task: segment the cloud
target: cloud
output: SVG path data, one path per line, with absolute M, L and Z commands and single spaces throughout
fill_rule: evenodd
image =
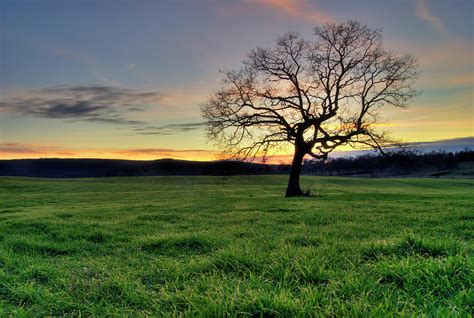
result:
M 160 148 L 150 148 L 122 149 L 118 150 L 114 149 L 101 149 L 100 151 L 96 149 L 69 149 L 62 147 L 30 144 L 14 143 L 0 143 L 0 159 L 27 158 L 101 158 L 118 159 L 122 158 L 131 159 L 150 160 L 162 158 L 167 158 L 207 160 L 212 160 L 217 159 L 218 151 L 199 149 L 182 149 Z
M 20 116 L 27 116 L 39 118 L 57 119 L 123 125 L 129 125 L 133 132 L 140 135 L 171 135 L 184 132 L 199 130 L 204 126 L 205 122 L 189 122 L 169 124 L 154 127 L 149 121 L 132 119 L 131 115 L 149 110 L 150 107 L 164 102 L 170 96 L 152 91 L 145 91 L 109 86 L 62 86 L 45 88 L 33 90 L 22 90 L 0 98 L 0 114 L 5 113 Z
M 13 158 L 17 157 L 21 158 L 28 157 L 41 157 L 46 156 L 49 154 L 53 154 L 56 156 L 77 156 L 77 153 L 69 151 L 61 147 L 45 145 L 38 145 L 18 143 L 0 143 L 0 158 Z
M 220 153 L 218 151 L 199 149 L 185 149 L 155 148 L 140 148 L 136 149 L 128 149 L 113 151 L 113 155 L 120 158 L 135 159 L 146 159 L 150 160 L 162 158 L 170 158 L 190 160 L 213 160 L 217 159 Z
M 113 153 L 121 156 L 132 157 L 139 155 L 140 156 L 146 156 L 157 157 L 164 158 L 162 157 L 177 158 L 185 158 L 204 157 L 202 156 L 209 157 L 218 154 L 217 151 L 198 149 L 184 149 L 184 150 L 165 148 L 140 148 L 136 149 L 132 149 L 118 150 L 113 152 Z
M 0 159 L 38 158 L 93 158 L 116 159 L 151 160 L 162 158 L 168 158 L 200 160 L 215 160 L 220 152 L 212 150 L 198 149 L 183 149 L 161 148 L 114 149 L 108 148 L 101 149 L 93 148 L 68 148 L 60 146 L 22 143 L 13 143 L 0 143 Z
M 316 10 L 313 4 L 306 0 L 244 0 L 249 3 L 260 5 L 280 11 L 290 16 L 295 17 L 299 17 L 308 20 L 312 22 L 320 23 L 324 23 L 332 20 L 329 14 L 320 10 Z
M 428 4 L 428 0 L 418 0 L 416 6 L 416 15 L 421 19 L 428 23 L 439 32 L 442 33 L 446 33 L 446 28 L 442 20 L 438 17 L 433 14 Z
M 165 97 L 157 92 L 151 92 L 108 86 L 59 86 L 34 90 L 24 90 L 13 94 L 0 100 L 0 112 L 10 113 L 21 116 L 30 116 L 42 118 L 65 119 L 76 121 L 84 121 L 115 124 L 143 124 L 143 122 L 129 119 L 127 117 L 130 112 L 136 112 L 144 110 L 151 105 L 155 105 Z
M 41 152 L 37 150 L 39 149 L 33 149 L 27 145 L 24 145 L 16 143 L 4 143 L 0 144 L 0 154 L 4 155 L 7 154 L 37 154 Z
M 138 127 L 133 130 L 137 131 L 139 134 L 146 135 L 171 135 L 176 133 L 192 131 L 199 130 L 205 125 L 205 122 L 199 122 L 195 123 L 189 123 L 171 124 L 160 126 L 155 127 L 151 126 L 143 127 Z

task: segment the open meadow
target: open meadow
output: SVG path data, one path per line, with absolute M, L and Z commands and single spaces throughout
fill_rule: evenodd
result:
M 474 179 L 369 179 L 326 177 L 303 177 L 301 184 L 315 195 L 308 197 L 284 198 L 287 176 L 233 176 L 229 177 L 146 177 L 79 179 L 45 179 L 0 177 L 0 316 L 42 316 L 46 315 L 91 316 L 173 316 L 305 317 L 318 316 L 472 316 L 474 307 L 473 281 L 474 277 Z

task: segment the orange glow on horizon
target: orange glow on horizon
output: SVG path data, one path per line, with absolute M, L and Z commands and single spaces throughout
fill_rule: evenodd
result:
M 225 154 L 217 150 L 207 149 L 183 149 L 161 148 L 142 148 L 122 149 L 106 148 L 102 149 L 92 148 L 72 149 L 64 147 L 53 145 L 23 144 L 19 143 L 0 143 L 0 160 L 53 158 L 76 159 L 84 158 L 130 160 L 155 160 L 167 158 L 179 160 L 198 161 L 205 161 L 226 160 Z M 293 157 L 292 146 L 278 148 L 268 154 L 264 161 L 262 157 L 255 158 L 254 162 L 259 163 L 264 162 L 270 164 L 287 164 L 291 163 Z M 367 148 L 361 148 L 355 149 L 348 145 L 338 147 L 334 153 L 336 156 L 358 150 L 370 150 Z M 402 142 L 418 142 L 425 143 L 440 142 L 468 138 L 474 138 L 471 136 L 463 136 L 450 139 L 429 139 L 421 141 L 410 141 L 402 140 Z M 308 154 L 304 159 L 312 159 Z M 352 154 L 357 155 L 357 151 Z
M 10 144 L 0 144 L 0 159 L 8 160 L 9 159 L 28 159 L 51 158 L 89 158 L 112 159 L 139 160 L 153 160 L 167 158 L 171 158 L 181 160 L 186 160 L 205 161 L 216 160 L 219 152 L 211 150 L 187 150 L 171 149 L 151 148 L 129 149 L 105 149 L 101 150 L 93 149 L 68 149 L 60 147 L 39 145 L 31 145 L 8 143 Z

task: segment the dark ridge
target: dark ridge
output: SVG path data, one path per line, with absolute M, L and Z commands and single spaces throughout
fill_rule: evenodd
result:
M 98 177 L 125 176 L 158 176 L 181 175 L 220 175 L 253 174 L 286 173 L 290 167 L 286 165 L 282 166 L 250 163 L 235 161 L 217 161 L 205 162 L 165 159 L 150 161 L 140 161 L 105 159 L 17 159 L 13 160 L 0 160 L 0 176 L 18 176 L 52 178 L 75 178 Z
M 261 164 L 237 161 L 214 161 L 206 162 L 166 159 L 150 161 L 117 160 L 111 159 L 15 159 L 13 160 L 0 160 L 0 176 L 16 176 L 54 178 L 75 178 L 98 177 L 127 176 L 213 175 L 285 174 L 290 171 L 290 165 Z M 325 161 L 319 160 L 305 160 L 302 170 L 302 174 L 309 175 L 329 175 L 371 177 L 402 176 L 447 177 L 461 177 L 470 178 L 474 177 L 474 150 L 465 150 L 456 153 L 444 152 L 419 153 L 410 151 L 392 152 L 385 155 L 363 155 L 355 157 L 337 158 L 331 158 Z

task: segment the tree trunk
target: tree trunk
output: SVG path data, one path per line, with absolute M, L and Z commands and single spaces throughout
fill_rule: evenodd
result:
M 302 164 L 303 158 L 305 154 L 299 146 L 295 146 L 295 151 L 294 156 L 291 167 L 289 181 L 286 193 L 286 197 L 296 196 L 300 196 L 305 195 L 300 187 L 300 182 L 299 182 Z

